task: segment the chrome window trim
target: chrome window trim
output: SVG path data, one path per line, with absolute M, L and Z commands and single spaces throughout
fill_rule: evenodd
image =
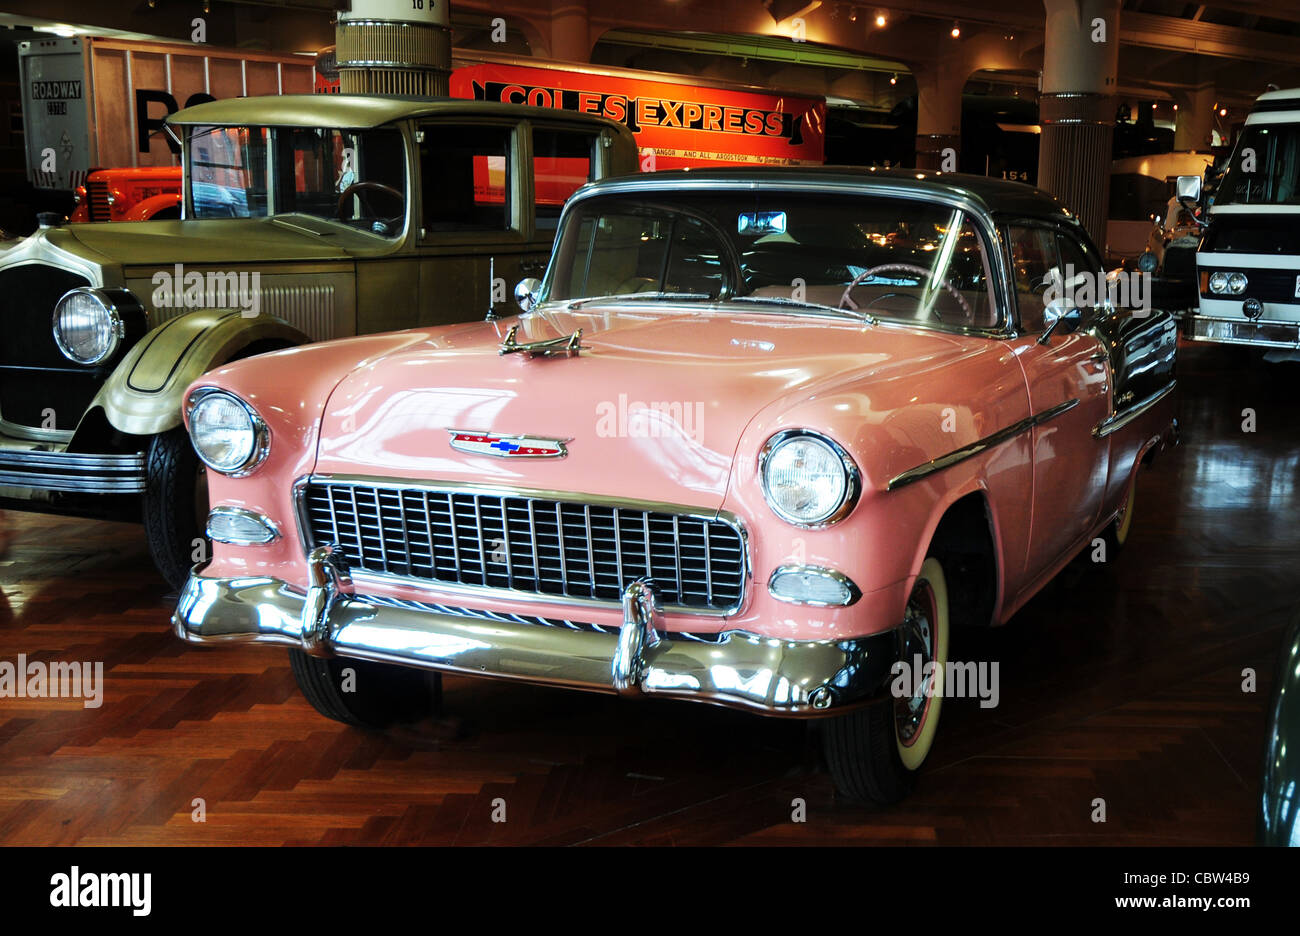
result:
M 1168 385 L 1153 393 L 1124 411 L 1115 413 L 1100 422 L 1093 428 L 1092 433 L 1095 438 L 1103 438 L 1126 426 L 1144 414 L 1175 390 L 1177 380 L 1172 380 Z
M 1030 416 L 970 444 L 947 453 L 901 473 L 890 480 L 885 487 L 888 492 L 907 485 L 973 457 L 1034 427 L 1050 420 L 1075 407 L 1079 402 L 1079 398 L 1073 398 Z
M 1008 284 L 1013 282 L 1012 270 L 1007 260 L 1006 245 L 1001 236 L 998 222 L 977 199 L 953 192 L 921 190 L 890 181 L 866 179 L 855 182 L 832 180 L 822 182 L 800 181 L 782 181 L 776 184 L 742 180 L 715 180 L 656 182 L 643 175 L 611 182 L 603 181 L 584 186 L 571 195 L 562 212 L 556 231 L 556 241 L 574 207 L 591 198 L 609 194 L 626 194 L 632 192 L 729 191 L 787 190 L 797 192 L 847 193 L 862 196 L 878 196 L 936 203 L 961 210 L 976 226 L 994 267 L 994 298 L 1002 312 L 999 325 L 990 329 L 926 326 L 932 330 L 1004 340 L 1019 337 L 1013 311 L 1014 290 L 1008 292 Z M 547 301 L 555 264 L 549 261 L 542 285 L 541 301 Z M 910 323 L 894 322 L 902 327 L 913 327 Z
M 839 522 L 849 515 L 856 506 L 862 491 L 862 474 L 851 455 L 832 438 L 815 430 L 801 428 L 782 430 L 769 437 L 760 450 L 757 462 L 760 486 L 765 502 L 774 515 L 790 525 L 805 529 L 817 530 L 826 528 Z M 846 481 L 844 497 L 834 511 L 824 519 L 811 522 L 801 521 L 788 516 L 777 510 L 769 496 L 766 474 L 767 461 L 778 446 L 790 439 L 807 436 L 815 438 L 829 446 L 839 459 L 846 472 Z
M 233 392 L 217 387 L 199 387 L 190 394 L 186 404 L 186 428 L 191 437 L 191 444 L 198 458 L 207 468 L 229 477 L 238 478 L 247 477 L 256 471 L 268 456 L 271 444 L 271 435 L 270 428 L 253 407 Z M 255 434 L 253 450 L 249 457 L 239 468 L 232 470 L 225 470 L 212 465 L 208 462 L 193 444 L 193 438 L 190 429 L 193 410 L 200 401 L 213 394 L 222 394 L 237 402 L 250 416 Z
M 737 515 L 729 511 L 658 501 L 540 489 L 532 489 L 468 482 L 391 478 L 364 475 L 317 473 L 302 476 L 295 480 L 292 490 L 298 538 L 305 557 L 309 551 L 309 524 L 304 494 L 308 485 L 369 486 L 394 490 L 435 491 L 554 501 L 592 506 L 625 508 L 672 514 L 685 519 L 724 523 L 738 534 L 741 542 L 741 586 L 739 598 L 727 608 L 713 609 L 666 604 L 664 613 L 703 617 L 730 617 L 740 612 L 749 597 L 753 576 L 750 540 L 746 526 Z M 387 573 L 373 573 L 354 568 L 350 573 L 355 582 L 382 585 L 401 584 L 426 591 L 520 602 L 616 609 L 622 608 L 621 599 L 597 599 L 554 595 L 524 590 L 453 583 Z
M 774 569 L 768 580 L 769 593 L 777 600 L 791 604 L 814 607 L 847 607 L 853 605 L 861 598 L 862 592 L 853 580 L 843 573 L 833 569 L 817 566 L 794 564 L 785 564 Z M 773 584 L 779 575 L 790 573 L 806 574 L 831 579 L 845 585 L 848 591 L 848 600 L 843 602 L 823 602 L 807 600 L 799 600 L 780 594 L 773 589 Z

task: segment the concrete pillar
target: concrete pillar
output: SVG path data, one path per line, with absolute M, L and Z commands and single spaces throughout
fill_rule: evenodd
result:
M 1175 92 L 1174 98 L 1178 108 L 1175 123 L 1175 150 L 1208 150 L 1212 144 L 1212 136 L 1214 125 L 1214 106 L 1216 102 L 1216 88 L 1212 85 L 1206 85 L 1184 92 Z
M 968 77 L 968 71 L 964 64 L 952 59 L 935 64 L 916 67 L 913 72 L 917 88 L 917 113 L 916 168 L 921 169 L 959 169 L 962 92 Z M 952 154 L 958 163 L 955 167 L 944 158 Z
M 593 45 L 591 41 L 587 0 L 551 0 L 551 33 L 550 56 L 557 60 L 589 64 Z
M 1041 134 L 1038 179 L 1039 187 L 1058 196 L 1076 213 L 1096 243 L 1104 244 L 1116 103 L 1115 98 L 1118 58 L 1120 0 L 1043 0 L 1046 12 L 1043 83 L 1040 105 Z

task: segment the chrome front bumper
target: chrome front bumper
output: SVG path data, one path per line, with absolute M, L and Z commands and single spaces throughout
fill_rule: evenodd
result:
M 869 701 L 885 690 L 895 656 L 894 632 L 841 641 L 788 641 L 732 630 L 711 641 L 669 638 L 649 583 L 629 584 L 623 596 L 623 624 L 618 634 L 553 626 L 513 617 L 350 595 L 347 574 L 328 546 L 314 549 L 309 559 L 311 582 L 306 594 L 275 578 L 208 578 L 192 573 L 172 620 L 175 633 L 188 643 L 204 645 L 255 642 L 295 648 L 317 656 L 341 656 L 459 674 L 493 677 L 606 693 L 673 697 L 753 710 L 770 715 L 808 717 L 830 715 Z
M 1264 347 L 1293 349 L 1300 348 L 1300 323 L 1283 321 L 1215 318 L 1198 314 L 1184 316 L 1183 320 L 1183 338 L 1194 341 L 1252 345 Z

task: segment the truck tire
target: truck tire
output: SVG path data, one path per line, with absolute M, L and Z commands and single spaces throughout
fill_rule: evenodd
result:
M 441 675 L 400 666 L 353 659 L 315 657 L 298 650 L 289 650 L 291 667 L 296 681 L 305 698 L 321 715 L 354 727 L 380 730 L 394 724 L 420 720 L 437 710 L 441 695 Z
M 206 477 L 184 427 L 178 427 L 151 438 L 146 457 L 146 488 L 143 498 L 143 519 L 149 551 L 155 566 L 169 584 L 178 590 L 184 587 L 192 566 L 210 557 L 210 547 L 205 531 L 208 508 Z

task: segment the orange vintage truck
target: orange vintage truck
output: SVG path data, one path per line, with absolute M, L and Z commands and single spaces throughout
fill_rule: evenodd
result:
M 180 166 L 99 169 L 90 171 L 85 184 L 77 186 L 74 192 L 76 207 L 68 219 L 73 222 L 166 220 L 181 218 L 182 170 Z

